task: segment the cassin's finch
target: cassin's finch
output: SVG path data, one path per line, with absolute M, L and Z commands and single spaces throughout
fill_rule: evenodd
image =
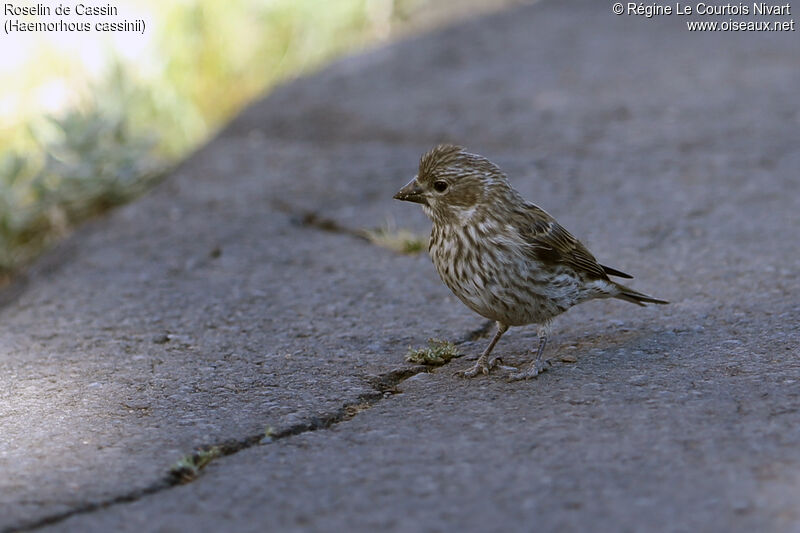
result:
M 631 279 L 630 275 L 600 264 L 584 246 L 544 210 L 526 201 L 511 187 L 505 174 L 494 164 L 485 158 L 453 145 L 439 145 L 421 157 L 418 175 L 395 195 L 396 199 L 420 203 L 433 224 L 428 251 L 442 280 L 462 302 L 475 312 L 497 322 L 497 332 L 472 368 L 462 373 L 465 377 L 474 377 L 480 372 L 486 374 L 501 362 L 499 357 L 488 358 L 494 346 L 510 326 L 537 324 L 539 341 L 536 357 L 525 370 L 511 374 L 512 379 L 533 378 L 550 365 L 542 359 L 551 320 L 574 305 L 596 298 L 617 298 L 641 305 L 648 303 L 664 304 L 668 302 L 643 294 L 608 278 L 612 276 Z

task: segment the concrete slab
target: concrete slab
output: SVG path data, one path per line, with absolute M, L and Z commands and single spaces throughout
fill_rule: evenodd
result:
M 353 58 L 290 85 L 248 109 L 159 189 L 78 234 L 61 269 L 33 281 L 26 293 L 2 310 L 2 425 L 0 530 L 51 524 L 55 530 L 373 530 L 629 530 L 788 531 L 800 528 L 800 360 L 798 356 L 800 244 L 794 234 L 800 225 L 800 119 L 795 101 L 800 85 L 796 34 L 688 33 L 681 18 L 614 17 L 606 3 L 544 2 L 464 24 Z M 431 336 L 459 339 L 482 323 L 441 286 L 427 258 L 396 255 L 349 235 L 298 224 L 309 211 L 347 228 L 374 227 L 390 219 L 419 231 L 428 226 L 418 209 L 391 201 L 391 194 L 412 175 L 421 151 L 442 140 L 456 141 L 490 157 L 508 171 L 515 186 L 582 238 L 602 262 L 637 275 L 634 287 L 674 302 L 666 308 L 640 309 L 622 302 L 594 302 L 574 309 L 557 321 L 551 355 L 575 357 L 532 382 L 507 384 L 497 375 L 464 382 L 452 375 L 468 363 L 458 360 L 431 374 L 394 374 L 407 347 Z M 168 466 L 194 447 L 228 442 L 246 449 L 216 461 L 192 484 L 170 488 L 163 479 Z M 511 363 L 522 361 L 535 339 L 533 328 L 512 330 L 498 347 Z M 374 377 L 383 375 L 403 392 L 384 397 Z M 253 445 L 269 426 L 286 436 L 266 445 Z M 463 349 L 479 353 L 480 341 Z

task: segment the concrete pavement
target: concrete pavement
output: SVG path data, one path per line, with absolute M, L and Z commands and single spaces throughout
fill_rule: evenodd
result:
M 800 248 L 795 233 L 800 224 L 800 75 L 797 33 L 688 33 L 682 19 L 615 16 L 604 2 L 545 2 L 474 20 L 348 59 L 279 89 L 250 108 L 149 195 L 80 230 L 22 294 L 0 310 L 0 530 L 121 531 L 391 530 L 796 531 L 800 526 L 800 333 Z M 623 302 L 591 302 L 557 319 L 550 356 L 574 356 L 533 381 L 507 384 L 499 374 L 466 381 L 452 375 L 469 363 L 460 358 L 428 374 L 403 362 L 406 349 L 433 337 L 461 340 L 484 324 L 441 285 L 427 257 L 399 255 L 314 220 L 333 220 L 338 228 L 372 228 L 388 220 L 421 233 L 429 226 L 420 210 L 390 198 L 413 174 L 420 153 L 440 141 L 457 142 L 500 163 L 523 194 L 547 210 L 588 245 L 601 262 L 636 275 L 633 287 L 673 302 L 670 306 L 642 309 Z M 202 445 L 229 453 L 215 460 L 191 483 L 173 486 L 167 472 L 178 459 Z M 497 345 L 509 363 L 520 363 L 535 342 L 535 328 L 514 328 Z M 486 338 L 461 345 L 466 353 L 479 353 Z

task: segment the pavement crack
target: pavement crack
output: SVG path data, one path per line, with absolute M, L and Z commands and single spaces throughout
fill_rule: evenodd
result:
M 374 389 L 383 396 L 387 392 L 392 393 L 397 391 L 397 386 L 404 381 L 409 378 L 420 373 L 430 372 L 433 367 L 422 365 L 401 367 L 388 372 L 377 375 L 368 377 L 367 380 Z
M 417 234 L 407 229 L 397 228 L 392 220 L 387 220 L 381 227 L 369 228 L 351 228 L 333 219 L 321 215 L 315 211 L 298 209 L 282 201 L 278 200 L 272 203 L 275 209 L 288 215 L 291 223 L 298 226 L 315 229 L 320 231 L 345 235 L 401 254 L 415 255 L 428 249 L 428 237 Z
M 323 231 L 347 235 L 369 242 L 369 240 L 365 231 L 351 228 L 344 226 L 332 219 L 324 217 L 312 211 L 306 211 L 293 215 L 292 220 L 295 224 L 316 229 Z
M 35 521 L 10 527 L 3 529 L 3 533 L 7 533 L 25 531 L 30 531 L 59 523 L 73 516 L 89 513 L 120 504 L 131 503 L 151 494 L 155 494 L 172 486 L 168 481 L 163 479 L 147 487 L 122 495 L 107 500 L 96 502 L 90 502 L 69 510 L 44 517 Z
M 274 208 L 278 211 L 288 215 L 291 223 L 298 226 L 307 227 L 326 232 L 342 234 L 347 235 L 365 241 L 370 241 L 364 230 L 347 227 L 332 219 L 325 217 L 314 211 L 301 209 L 295 207 L 281 200 L 274 200 L 272 204 Z
M 207 466 L 219 459 L 259 445 L 266 445 L 285 438 L 313 431 L 327 429 L 350 419 L 374 406 L 383 399 L 399 392 L 398 387 L 402 382 L 418 374 L 432 371 L 444 365 L 435 367 L 426 365 L 405 365 L 380 374 L 363 378 L 373 390 L 358 396 L 354 401 L 344 403 L 341 407 L 332 412 L 321 414 L 282 428 L 274 429 L 237 439 L 230 439 L 211 445 L 196 448 L 177 463 L 162 477 L 148 486 L 104 500 L 88 502 L 68 510 L 50 515 L 30 522 L 16 525 L 1 531 L 30 531 L 62 522 L 74 516 L 91 513 L 121 504 L 131 503 L 153 494 L 199 479 Z M 291 211 L 287 206 L 277 206 L 284 211 L 288 211 L 294 223 L 324 231 L 343 234 L 375 244 L 368 231 L 349 228 L 311 211 Z M 453 343 L 458 346 L 487 336 L 493 325 L 493 321 L 487 321 L 479 327 L 467 333 Z
M 360 395 L 353 401 L 344 403 L 341 407 L 332 412 L 314 416 L 294 424 L 238 439 L 229 439 L 216 444 L 197 448 L 184 458 L 198 463 L 198 458 L 205 458 L 194 471 L 187 474 L 187 470 L 174 467 L 163 477 L 147 487 L 101 501 L 89 502 L 69 510 L 47 516 L 32 522 L 17 525 L 1 530 L 4 532 L 30 531 L 62 522 L 74 516 L 91 513 L 120 504 L 131 503 L 153 494 L 195 481 L 201 477 L 203 469 L 216 460 L 259 445 L 268 445 L 279 440 L 309 432 L 328 429 L 342 422 L 348 421 L 397 391 L 397 386 L 405 380 L 420 373 L 430 372 L 433 368 L 423 365 L 414 365 L 401 367 L 365 379 L 373 390 Z

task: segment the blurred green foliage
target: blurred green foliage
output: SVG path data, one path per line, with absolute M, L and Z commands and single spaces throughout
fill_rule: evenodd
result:
M 106 49 L 107 67 L 101 78 L 86 77 L 71 85 L 83 87 L 78 103 L 57 113 L 58 118 L 20 115 L 20 123 L 0 129 L 0 185 L 0 279 L 34 257 L 43 247 L 69 230 L 75 223 L 135 196 L 162 174 L 168 165 L 198 145 L 249 101 L 280 80 L 309 70 L 342 52 L 386 36 L 394 23 L 412 18 L 429 0 L 201 0 L 170 1 L 148 0 L 141 2 L 151 17 L 148 28 L 149 50 L 144 59 L 133 61 Z M 31 61 L 26 72 L 14 72 L 14 79 L 30 84 L 49 82 L 49 75 L 61 80 L 81 69 L 68 65 L 66 56 L 56 45 L 50 56 Z
M 155 142 L 132 132 L 124 116 L 114 116 L 95 112 L 72 111 L 59 119 L 51 118 L 44 127 L 32 134 L 40 149 L 33 157 L 10 151 L 0 159 L 0 274 L 7 273 L 31 259 L 50 241 L 66 233 L 71 224 L 128 200 L 141 192 L 160 175 L 165 163 L 154 151 Z

